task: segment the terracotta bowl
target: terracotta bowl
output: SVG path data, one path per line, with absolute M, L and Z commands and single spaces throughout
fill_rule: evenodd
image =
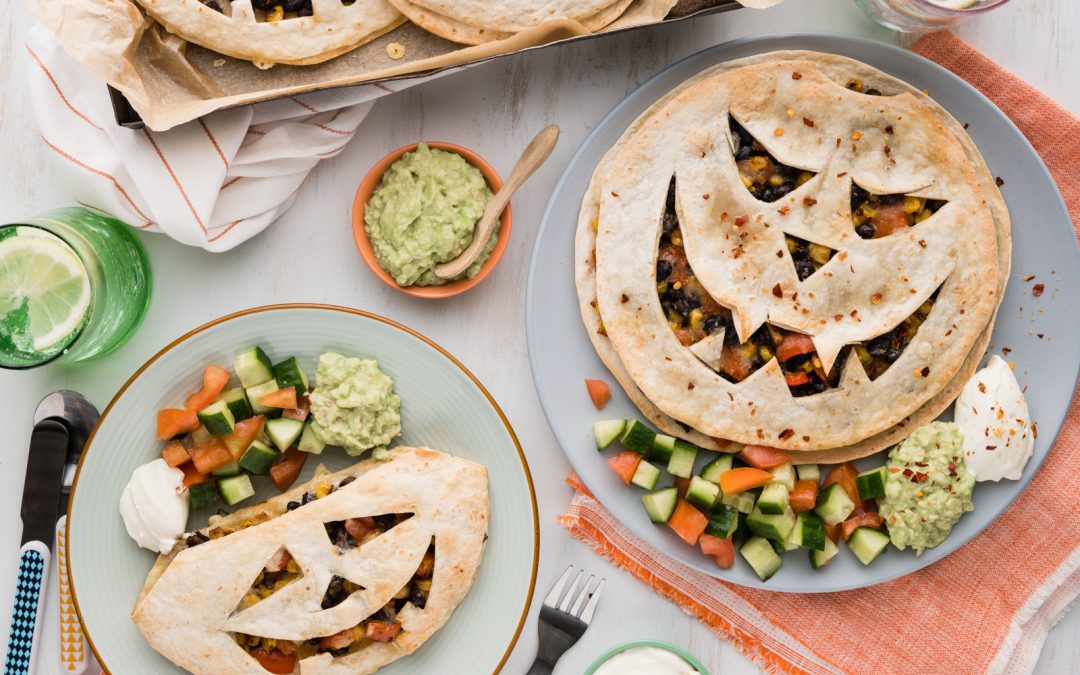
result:
M 463 279 L 436 286 L 400 286 L 379 264 L 365 228 L 365 211 L 367 203 L 386 170 L 406 153 L 418 148 L 418 142 L 400 148 L 388 154 L 375 164 L 361 182 L 355 195 L 352 222 L 355 241 L 360 254 L 369 268 L 382 282 L 398 291 L 417 297 L 436 299 L 449 297 L 465 292 L 486 278 L 499 262 L 507 246 L 511 232 L 512 215 L 510 204 L 506 207 L 501 216 L 501 224 L 494 249 L 475 277 L 471 279 Z M 492 191 L 497 192 L 504 182 L 491 166 L 477 154 L 463 147 L 448 143 L 427 141 L 429 147 L 456 153 L 481 171 Z

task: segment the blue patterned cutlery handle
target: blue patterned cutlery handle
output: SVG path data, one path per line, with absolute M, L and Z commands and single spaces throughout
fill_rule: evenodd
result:
M 20 549 L 20 563 L 7 652 L 4 670 L 4 675 L 27 675 L 34 672 L 34 659 L 36 654 L 44 601 L 44 592 L 50 558 L 50 550 L 42 541 L 29 541 Z

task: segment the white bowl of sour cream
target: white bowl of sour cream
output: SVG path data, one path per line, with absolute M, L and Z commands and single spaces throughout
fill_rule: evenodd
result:
M 585 672 L 585 675 L 710 675 L 697 659 L 681 647 L 665 642 L 653 640 L 640 640 L 623 644 L 608 650 L 595 660 Z

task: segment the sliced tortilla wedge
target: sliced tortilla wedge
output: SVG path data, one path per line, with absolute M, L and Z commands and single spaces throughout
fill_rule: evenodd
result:
M 298 659 L 296 673 L 369 673 L 415 650 L 447 621 L 472 586 L 483 554 L 488 518 L 487 473 L 483 466 L 429 449 L 400 447 L 385 461 L 368 459 L 337 473 L 326 474 L 267 501 L 216 519 L 201 533 L 218 537 L 192 547 L 182 547 L 157 561 L 132 615 L 137 626 L 155 650 L 192 673 L 266 673 L 257 661 L 237 643 L 236 635 L 299 642 L 330 636 L 357 626 L 385 607 L 411 580 L 432 543 L 435 553 L 431 585 L 422 609 L 409 602 L 395 612 L 402 631 L 390 642 L 367 641 L 340 657 L 324 652 Z M 326 523 L 387 514 L 412 514 L 405 520 L 359 545 L 343 549 L 330 540 Z M 268 564 L 284 547 L 302 575 L 252 605 L 241 602 Z M 332 578 L 340 577 L 360 588 L 335 605 L 322 608 Z M 332 493 L 289 511 L 286 506 L 323 483 L 336 488 Z

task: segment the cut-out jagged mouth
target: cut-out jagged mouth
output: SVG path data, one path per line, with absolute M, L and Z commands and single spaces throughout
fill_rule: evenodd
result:
M 658 249 L 656 268 L 657 293 L 662 310 L 676 338 L 726 379 L 734 383 L 743 381 L 771 360 L 776 357 L 792 395 L 798 397 L 821 393 L 838 386 L 843 366 L 853 350 L 871 381 L 881 376 L 902 354 L 928 315 L 937 295 L 937 291 L 914 313 L 889 332 L 869 340 L 844 347 L 830 370 L 826 371 L 810 336 L 787 330 L 768 323 L 761 325 L 744 343 L 739 343 L 731 310 L 719 304 L 697 279 L 687 259 L 675 206 L 675 178 L 670 183 Z M 836 251 L 789 236 L 789 248 L 806 244 L 805 259 L 810 268 L 807 278 L 827 262 Z M 792 254 L 797 270 L 803 256 Z M 714 343 L 722 338 L 722 345 L 706 345 L 706 339 Z

